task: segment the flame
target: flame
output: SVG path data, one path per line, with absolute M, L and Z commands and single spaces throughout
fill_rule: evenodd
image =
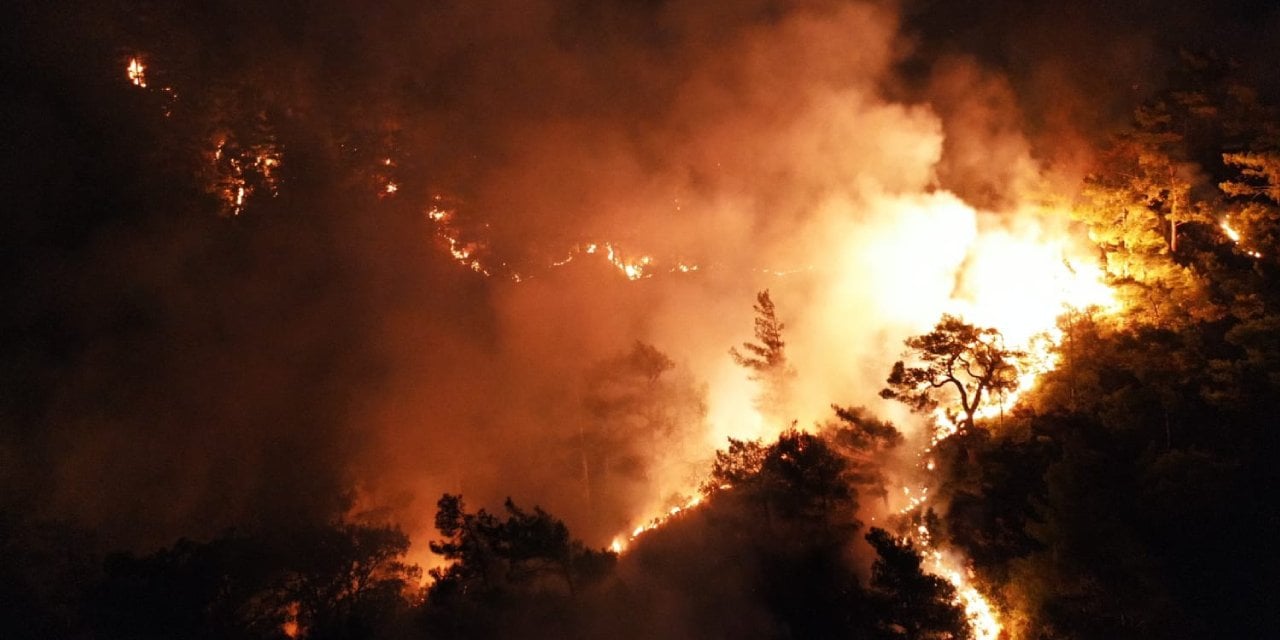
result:
M 426 217 L 435 224 L 437 237 L 442 241 L 453 260 L 463 266 L 483 276 L 490 276 L 492 272 L 480 258 L 478 254 L 486 247 L 480 242 L 463 240 L 462 231 L 456 223 L 456 210 L 444 206 L 444 197 L 438 196 L 433 199 L 438 202 L 425 212 Z M 521 279 L 520 274 L 511 271 L 510 277 L 518 283 Z M 385 193 L 394 193 L 396 189 L 392 188 Z M 390 183 L 387 187 L 393 187 L 395 183 Z
M 990 419 L 1013 407 L 1024 393 L 1033 388 L 1043 374 L 1053 370 L 1059 363 L 1058 347 L 1066 337 L 1057 322 L 1063 314 L 1087 312 L 1107 315 L 1120 312 L 1121 305 L 1091 247 L 1083 245 L 1064 232 L 1055 233 L 1032 223 L 1016 228 L 1001 228 L 979 231 L 968 250 L 958 286 L 946 306 L 946 311 L 978 326 L 993 327 L 999 331 L 1005 348 L 1025 354 L 1018 363 L 1017 388 L 979 406 L 975 418 Z M 957 432 L 958 426 L 942 407 L 933 413 L 935 428 L 933 444 Z
M 281 626 L 281 633 L 289 638 L 297 638 L 301 636 L 303 630 L 298 620 L 300 605 L 297 601 L 289 602 L 284 609 L 285 619 Z
M 633 281 L 652 277 L 658 273 L 689 274 L 701 271 L 701 265 L 679 258 L 664 262 L 647 253 L 632 253 L 616 242 L 592 240 L 574 244 L 564 253 L 562 258 L 550 260 L 533 268 L 551 269 L 563 267 L 585 256 L 601 259 L 628 280 Z M 435 194 L 425 212 L 426 217 L 436 226 L 436 235 L 441 238 L 456 262 L 487 277 L 498 274 L 518 283 L 528 279 L 530 275 L 510 266 L 505 262 L 493 260 L 490 256 L 479 258 L 474 255 L 476 249 L 487 248 L 487 242 L 475 233 L 466 233 L 470 240 L 463 241 L 464 232 L 458 222 L 458 210 L 456 206 L 444 206 L 453 200 L 441 194 Z M 399 192 L 399 183 L 383 177 L 378 197 L 385 197 Z M 390 167 L 396 165 L 391 158 L 385 158 L 380 164 Z M 486 229 L 491 225 L 483 224 Z
M 1091 249 L 1074 244 L 1067 235 L 1053 236 L 1047 231 L 1034 226 L 1020 229 L 995 229 L 980 232 L 969 249 L 960 286 L 949 310 L 973 323 L 997 328 L 1008 344 L 1021 348 L 1030 346 L 1034 336 L 1054 330 L 1057 318 L 1067 311 L 1099 307 L 1106 311 L 1115 311 L 1118 304 L 1113 290 L 1106 284 L 1104 271 Z
M 1057 322 L 1064 313 L 1085 312 L 1107 315 L 1122 310 L 1091 245 L 1077 241 L 1069 232 L 1034 222 L 1064 217 L 1063 212 L 1023 211 L 1020 225 L 976 229 L 966 249 L 956 288 L 951 293 L 944 310 L 976 325 L 992 327 L 1000 332 L 1007 348 L 1026 353 L 1019 365 L 1018 388 L 981 406 L 976 417 L 989 419 L 1012 407 L 1023 393 L 1034 387 L 1039 377 L 1059 365 L 1057 349 L 1065 337 Z M 998 612 L 976 584 L 972 572 L 958 555 L 939 547 L 925 521 L 920 519 L 907 537 L 921 549 L 927 571 L 948 581 L 956 590 L 955 604 L 962 607 L 975 638 L 982 640 L 996 640 L 1005 631 Z M 923 468 L 930 473 L 936 469 L 932 448 L 958 431 L 958 425 L 941 409 L 934 413 L 932 438 L 919 455 Z M 930 499 L 928 486 L 914 490 L 904 485 L 902 515 L 920 514 Z M 948 242 L 944 233 L 937 240 Z
M 963 608 L 975 640 L 998 640 L 1003 630 L 1003 625 L 991 604 L 986 598 L 971 582 L 971 572 L 958 570 L 940 551 L 934 550 L 930 555 L 933 572 L 951 583 L 956 590 L 955 603 Z
M 1235 243 L 1239 243 L 1241 239 L 1241 235 L 1237 230 L 1232 227 L 1226 219 L 1221 222 L 1220 226 L 1231 241 Z
M 1230 225 L 1228 220 L 1225 218 L 1220 222 L 1220 227 L 1231 241 L 1238 246 L 1242 242 L 1242 237 L 1241 233 Z M 1256 259 L 1262 258 L 1262 253 L 1256 250 L 1242 249 L 1245 254 Z
M 126 76 L 133 86 L 141 88 L 146 88 L 147 84 L 145 75 L 146 67 L 138 57 L 131 57 L 126 68 Z
M 276 172 L 283 162 L 283 152 L 273 143 L 268 141 L 243 148 L 236 144 L 230 133 L 217 137 L 209 157 L 209 182 L 205 189 L 219 198 L 223 204 L 223 214 L 232 217 L 240 215 L 250 199 L 260 188 L 273 198 L 279 194 L 279 178 Z
M 953 555 L 938 548 L 925 521 L 921 519 L 907 536 L 900 538 L 904 542 L 912 542 L 921 552 L 924 570 L 948 581 L 957 592 L 952 603 L 964 609 L 966 619 L 976 640 L 998 640 L 1003 632 L 1003 625 L 995 608 L 974 583 L 972 571 Z M 928 487 L 922 487 L 914 493 L 909 486 L 903 486 L 903 494 L 907 501 L 905 506 L 898 511 L 901 516 L 910 516 L 920 512 L 928 500 Z M 932 471 L 932 460 L 927 466 Z
M 635 258 L 625 257 L 621 248 L 611 242 L 591 242 L 574 246 L 564 258 L 550 263 L 550 267 L 560 267 L 568 264 L 580 255 L 586 255 L 593 256 L 601 253 L 605 260 L 624 275 L 629 280 L 636 280 L 653 276 L 651 267 L 655 265 L 655 259 L 648 255 L 641 255 Z M 683 263 L 678 263 L 668 271 L 686 273 L 697 269 L 696 265 L 692 267 Z
M 205 158 L 206 163 L 203 169 L 205 191 L 222 202 L 222 215 L 239 216 L 249 200 L 258 191 L 263 191 L 273 197 L 278 196 L 280 179 L 276 172 L 283 162 L 283 154 L 271 133 L 261 136 L 257 134 L 263 131 L 270 132 L 271 124 L 265 112 L 259 112 L 258 117 L 260 126 L 253 136 L 258 139 L 242 144 L 231 131 L 224 131 L 212 138 L 212 149 Z M 148 89 L 147 66 L 139 55 L 129 58 L 125 68 L 126 79 L 135 87 Z M 166 99 L 161 105 L 164 117 L 172 117 L 178 97 L 177 91 L 171 85 L 149 90 L 160 92 Z
M 657 262 L 652 256 L 644 254 L 634 258 L 625 257 L 621 249 L 615 244 L 607 242 L 603 244 L 606 254 L 606 260 L 630 280 L 652 277 Z M 675 265 L 665 270 L 672 273 L 689 273 L 698 269 L 697 265 L 693 265 L 677 261 Z M 588 254 L 595 253 L 596 244 L 589 244 Z
M 644 520 L 632 529 L 629 534 L 620 534 L 614 537 L 610 544 L 610 549 L 616 553 L 624 553 L 636 539 L 648 532 L 655 530 L 665 525 L 682 514 L 696 508 L 702 503 L 704 498 L 701 494 L 697 494 L 692 497 L 683 500 L 680 504 L 669 507 L 664 511 Z M 727 485 L 722 485 L 721 490 L 732 488 Z
M 853 252 L 861 262 L 833 266 L 849 281 L 866 282 L 867 269 L 903 264 L 900 278 L 877 278 L 872 290 L 854 288 L 837 291 L 847 299 L 870 299 L 898 312 L 905 325 L 951 312 L 976 325 L 993 327 L 1000 331 L 1008 348 L 1028 354 L 1019 369 L 1019 389 L 985 404 L 977 417 L 989 418 L 1008 408 L 1045 373 L 1058 365 L 1057 347 L 1065 337 L 1056 324 L 1062 314 L 1073 311 L 1105 314 L 1119 311 L 1119 304 L 1096 257 L 1096 250 L 1051 221 L 1067 219 L 1065 212 L 1025 211 L 1010 217 L 1019 223 L 979 224 L 982 215 L 950 196 L 927 196 L 899 203 L 908 208 L 870 251 Z M 992 640 L 1004 633 L 1000 616 L 957 554 L 938 547 L 926 525 L 920 524 L 910 533 L 924 557 L 926 570 L 947 580 L 956 590 L 956 599 L 977 638 Z M 729 366 L 721 378 L 712 379 L 708 405 L 712 440 L 718 444 L 728 436 L 750 439 L 766 435 L 767 426 L 751 407 L 752 386 L 738 368 Z M 549 260 L 544 268 L 557 268 L 588 257 L 603 261 L 629 280 L 649 278 L 660 272 L 691 273 L 704 267 L 684 260 L 660 261 L 649 254 L 625 251 L 616 241 L 594 240 L 573 245 L 559 260 Z M 466 238 L 457 222 L 457 210 L 441 205 L 442 197 L 425 214 L 455 261 L 481 274 L 501 273 L 519 282 L 523 277 L 505 266 L 490 268 L 484 241 Z M 612 552 L 625 553 L 638 538 L 699 506 L 700 496 L 654 512 L 608 542 Z M 929 471 L 936 469 L 930 447 L 955 432 L 958 426 L 939 413 L 931 443 L 921 454 L 922 465 Z M 904 486 L 905 513 L 918 512 L 930 500 L 927 486 L 914 491 Z M 776 276 L 822 272 L 830 268 L 819 263 L 788 269 L 752 269 L 757 273 Z M 905 258 L 889 259 L 894 253 L 910 255 Z

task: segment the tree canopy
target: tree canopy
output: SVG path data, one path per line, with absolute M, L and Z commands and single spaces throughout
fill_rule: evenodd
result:
M 888 386 L 881 391 L 881 397 L 901 401 L 917 412 L 928 412 L 942 405 L 950 420 L 957 421 L 962 429 L 974 429 L 977 415 L 984 402 L 994 396 L 1008 393 L 1018 387 L 1018 360 L 1024 355 L 1019 351 L 1005 348 L 1000 334 L 996 329 L 975 327 L 952 315 L 944 315 L 931 333 L 909 338 L 904 342 L 909 349 L 904 355 L 912 357 L 912 365 L 902 360 L 895 363 L 887 380 Z
M 783 337 L 785 326 L 779 319 L 768 289 L 758 292 L 753 309 L 756 314 L 754 321 L 754 334 L 756 342 L 745 342 L 741 345 L 746 354 L 734 347 L 729 352 L 735 363 L 750 371 L 750 379 L 758 383 L 760 388 L 755 400 L 757 409 L 774 420 L 784 419 L 782 413 L 789 398 L 790 384 L 796 375 L 787 358 L 785 349 L 786 343 Z

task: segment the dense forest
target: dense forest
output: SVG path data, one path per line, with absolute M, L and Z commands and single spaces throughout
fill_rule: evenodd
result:
M 135 2 L 90 9 L 60 2 L 24 9 L 6 31 L 3 187 L 7 209 L 0 237 L 0 638 L 185 638 L 980 638 L 958 586 L 930 564 L 945 551 L 999 617 L 1002 638 L 1265 638 L 1279 633 L 1280 556 L 1267 551 L 1280 534 L 1280 431 L 1280 115 L 1273 92 L 1248 64 L 1218 51 L 1171 48 L 1156 86 L 1103 128 L 1069 196 L 1070 228 L 1088 237 L 1117 306 L 1065 309 L 1043 360 L 1054 365 L 1021 388 L 1030 354 L 1004 346 L 1000 331 L 948 313 L 901 346 L 901 362 L 870 363 L 882 385 L 856 394 L 904 409 L 902 424 L 836 396 L 824 421 L 803 425 L 787 412 L 800 380 L 788 352 L 787 298 L 758 288 L 753 341 L 714 346 L 758 392 L 740 400 L 773 427 L 768 438 L 728 438 L 697 461 L 674 460 L 696 444 L 689 427 L 706 419 L 705 388 L 636 321 L 628 347 L 583 366 L 586 383 L 513 357 L 547 388 L 574 387 L 579 396 L 552 396 L 527 416 L 565 427 L 516 441 L 508 458 L 483 459 L 473 440 L 506 438 L 496 408 L 482 427 L 440 410 L 426 446 L 499 478 L 504 504 L 464 484 L 411 504 L 431 527 L 422 534 L 364 504 L 350 458 L 375 457 L 362 396 L 393 393 L 399 357 L 432 362 L 412 393 L 451 395 L 445 374 L 484 377 L 486 393 L 456 403 L 514 405 L 528 381 L 480 367 L 474 354 L 501 353 L 508 338 L 492 281 L 521 283 L 545 251 L 515 245 L 538 225 L 491 232 L 479 183 L 501 173 L 477 160 L 440 161 L 458 144 L 509 160 L 499 142 L 547 111 L 653 115 L 679 90 L 660 77 L 635 79 L 662 100 L 614 105 L 617 87 L 576 105 L 521 103 L 517 122 L 485 135 L 438 114 L 512 99 L 506 92 L 473 102 L 437 75 L 482 76 L 496 69 L 412 38 L 412 52 L 381 47 L 382 30 L 411 32 L 394 11 L 349 22 L 339 3 L 251 8 Z M 562 2 L 575 19 L 556 22 L 559 50 L 614 51 L 593 20 L 676 61 L 674 35 L 634 26 L 649 6 L 606 15 Z M 698 480 L 664 517 L 610 548 L 600 533 L 631 516 L 648 478 L 689 469 Z M 607 260 L 582 277 L 657 288 L 609 245 Z M 572 490 L 575 496 L 586 534 L 538 500 Z M 908 482 L 928 487 L 929 499 L 891 510 L 889 496 Z M 597 82 L 615 70 L 578 69 L 547 83 Z M 556 473 L 520 475 L 503 467 L 515 456 Z M 742 24 L 778 24 L 787 9 L 756 10 Z M 368 72 L 412 54 L 422 67 Z M 920 59 L 897 60 L 908 81 Z M 570 404 L 593 430 L 567 422 Z M 912 93 L 906 79 L 884 93 Z

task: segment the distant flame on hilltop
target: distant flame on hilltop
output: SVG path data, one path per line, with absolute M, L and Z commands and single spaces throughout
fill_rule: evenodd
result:
M 139 58 L 133 57 L 129 59 L 126 69 L 126 75 L 129 81 L 136 87 L 143 88 L 147 87 L 145 72 L 146 68 Z
M 147 74 L 148 65 L 143 62 L 143 58 L 139 56 L 129 57 L 125 67 L 125 75 L 130 84 L 137 88 L 151 90 L 148 85 Z M 168 98 L 163 107 L 163 116 L 168 117 L 172 116 L 174 104 L 177 98 L 177 94 L 171 86 L 162 86 L 157 90 Z

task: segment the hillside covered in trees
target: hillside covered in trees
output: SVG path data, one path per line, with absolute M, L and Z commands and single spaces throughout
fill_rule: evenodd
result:
M 926 2 L 746 2 L 705 10 L 659 2 L 540 2 L 486 9 L 398 2 L 367 12 L 333 1 L 273 5 L 56 2 L 23 8 L 5 29 L 4 214 L 0 242 L 0 638 L 103 639 L 867 638 L 872 639 L 1266 638 L 1280 634 L 1280 560 L 1269 549 L 1280 535 L 1280 108 L 1273 70 L 1247 51 L 1116 36 L 1090 55 L 1144 53 L 1154 75 L 1116 68 L 1118 91 L 1078 102 L 1038 83 L 1047 76 L 1085 92 L 1103 82 L 1058 57 L 1034 67 L 998 46 L 1033 50 L 1015 24 L 974 25 Z M 929 297 L 957 295 L 980 256 L 948 248 L 1021 225 L 1054 230 L 1085 245 L 1089 264 L 1051 253 L 1069 274 L 1095 267 L 1112 304 L 1067 306 L 1031 349 Z M 1237 34 L 1252 17 L 1279 17 L 1251 4 L 1202 29 Z M 1169 39 L 1199 16 L 1171 12 Z M 920 243 L 928 227 L 943 227 L 941 244 Z M 991 28 L 1002 38 L 969 53 Z

